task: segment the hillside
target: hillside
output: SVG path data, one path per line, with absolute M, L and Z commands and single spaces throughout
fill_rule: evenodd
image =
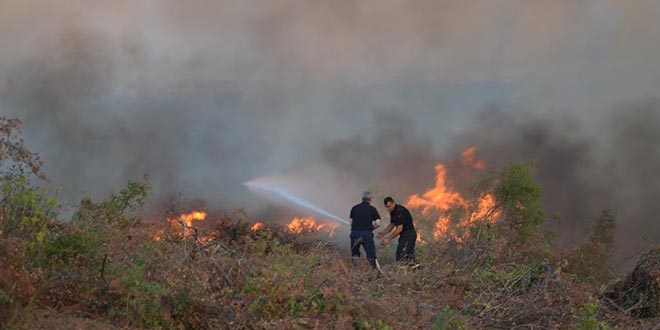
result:
M 10 231 L 8 213 L 3 213 L 3 237 L 0 243 L 2 310 L 1 319 L 6 329 L 59 329 L 63 328 L 126 329 L 142 328 L 185 329 L 528 329 L 651 329 L 659 320 L 654 313 L 641 318 L 636 314 L 645 302 L 638 297 L 636 304 L 620 305 L 604 295 L 607 282 L 613 280 L 604 263 L 596 262 L 607 249 L 597 241 L 586 240 L 579 252 L 561 254 L 551 251 L 539 235 L 526 241 L 498 224 L 472 223 L 463 241 L 454 240 L 421 244 L 416 252 L 422 266 L 415 270 L 394 264 L 392 250 L 378 250 L 384 274 L 380 276 L 365 264 L 353 270 L 346 250 L 337 247 L 343 238 L 313 226 L 295 232 L 286 226 L 256 225 L 241 212 L 207 220 L 204 230 L 185 229 L 176 221 L 148 221 L 124 214 L 145 191 L 146 182 L 133 182 L 124 190 L 100 203 L 84 202 L 70 223 L 46 221 L 37 233 L 27 231 Z M 596 230 L 612 230 L 612 214 L 604 213 Z
M 296 219 L 287 225 L 277 225 L 273 219 L 252 219 L 241 209 L 227 214 L 209 214 L 204 210 L 191 210 L 174 201 L 157 215 L 145 215 L 144 208 L 150 197 L 149 177 L 127 183 L 126 187 L 98 202 L 85 197 L 76 206 L 70 219 L 58 220 L 62 204 L 32 182 L 40 174 L 41 162 L 13 133 L 20 122 L 3 120 L 0 159 L 15 164 L 2 173 L 0 211 L 0 323 L 3 329 L 448 329 L 657 329 L 660 322 L 660 251 L 652 250 L 643 256 L 631 274 L 618 274 L 611 266 L 617 222 L 615 213 L 605 209 L 591 219 L 592 227 L 580 244 L 570 249 L 558 250 L 552 246 L 552 235 L 543 228 L 545 213 L 539 203 L 541 190 L 527 165 L 513 163 L 501 169 L 492 171 L 471 185 L 472 198 L 455 198 L 441 208 L 431 207 L 432 191 L 409 200 L 420 235 L 416 252 L 420 267 L 401 266 L 393 260 L 393 246 L 377 249 L 383 273 L 370 270 L 365 261 L 354 269 L 345 247 L 346 235 L 310 219 Z

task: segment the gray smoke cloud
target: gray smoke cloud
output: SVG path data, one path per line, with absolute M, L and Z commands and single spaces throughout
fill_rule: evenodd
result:
M 561 216 L 566 233 L 582 233 L 588 219 L 604 208 L 613 208 L 619 216 L 624 254 L 639 249 L 641 233 L 659 229 L 654 222 L 660 190 L 658 183 L 660 106 L 656 98 L 660 82 L 659 3 L 646 1 L 461 1 L 292 1 L 115 1 L 107 3 L 3 0 L 0 7 L 0 113 L 22 119 L 25 142 L 42 156 L 50 183 L 64 187 L 63 197 L 75 200 L 83 196 L 100 198 L 145 174 L 150 175 L 156 199 L 178 190 L 224 210 L 241 207 L 256 211 L 265 203 L 243 185 L 250 180 L 289 182 L 297 192 L 343 218 L 365 189 L 373 189 L 377 198 L 391 194 L 400 199 L 432 187 L 435 164 L 457 156 L 465 147 L 478 146 L 478 156 L 494 167 L 510 161 L 533 161 L 548 210 Z M 568 235 L 567 245 L 580 237 Z

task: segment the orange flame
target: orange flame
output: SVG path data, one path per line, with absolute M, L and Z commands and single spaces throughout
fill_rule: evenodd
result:
M 173 226 L 178 228 L 183 226 L 181 222 L 185 223 L 185 235 L 190 234 L 194 232 L 193 221 L 203 221 L 207 218 L 207 213 L 202 211 L 193 211 L 189 213 L 182 214 L 177 218 L 168 218 L 168 220 Z
M 434 226 L 433 236 L 436 240 L 448 234 L 450 216 L 444 213 L 453 206 L 462 208 L 468 210 L 470 214 L 466 221 L 473 222 L 482 219 L 486 219 L 491 221 L 497 217 L 497 214 L 489 214 L 495 204 L 494 198 L 490 194 L 478 201 L 476 207 L 472 210 L 469 202 L 457 192 L 450 188 L 447 183 L 447 172 L 446 167 L 442 164 L 437 164 L 435 167 L 436 174 L 435 187 L 428 190 L 420 196 L 415 194 L 408 199 L 407 204 L 412 207 L 421 207 L 422 213 L 427 216 L 432 209 L 441 212 Z M 476 147 L 471 147 L 462 152 L 462 157 L 463 163 L 477 169 L 481 170 L 486 168 L 486 163 L 475 158 Z
M 492 210 L 495 205 L 495 201 L 493 195 L 489 194 L 484 196 L 482 200 L 478 203 L 477 209 L 473 212 L 471 216 L 470 221 L 474 221 L 485 218 L 489 217 L 490 219 L 497 218 L 498 213 L 493 214 L 489 215 L 488 213 Z
M 261 230 L 265 228 L 265 226 L 264 224 L 260 222 L 257 222 L 249 229 L 254 232 Z
M 287 227 L 292 233 L 300 234 L 304 232 L 310 232 L 327 231 L 333 234 L 335 229 L 340 225 L 333 223 L 317 223 L 313 217 L 304 218 L 300 218 L 296 217 L 288 224 L 287 223 Z
M 202 211 L 195 211 L 185 214 L 180 215 L 180 219 L 184 221 L 188 227 L 192 227 L 192 221 L 202 221 L 206 219 L 207 213 Z
M 483 170 L 487 167 L 486 166 L 485 162 L 480 160 L 476 160 L 475 154 L 476 152 L 476 148 L 477 147 L 473 146 L 467 149 L 463 152 L 461 157 L 464 164 L 465 164 L 479 170 Z
M 408 201 L 408 205 L 412 207 L 423 207 L 423 211 L 426 213 L 432 208 L 444 210 L 448 209 L 452 203 L 464 201 L 460 194 L 449 189 L 446 184 L 446 170 L 445 166 L 441 164 L 435 165 L 436 175 L 435 187 L 424 193 L 421 197 L 417 195 L 412 195 Z

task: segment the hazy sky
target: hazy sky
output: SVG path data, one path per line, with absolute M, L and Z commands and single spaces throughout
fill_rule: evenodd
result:
M 660 192 L 660 37 L 660 1 L 557 1 L 392 1 L 388 0 L 278 1 L 64 1 L 0 0 L 0 114 L 21 118 L 26 144 L 42 156 L 50 183 L 64 187 L 63 197 L 75 200 L 86 194 L 98 199 L 149 173 L 156 199 L 176 190 L 222 209 L 241 207 L 257 210 L 265 202 L 247 190 L 243 183 L 258 178 L 275 178 L 294 184 L 304 195 L 344 218 L 365 188 L 399 196 L 422 192 L 433 186 L 433 165 L 458 156 L 467 146 L 477 145 L 477 155 L 494 167 L 510 161 L 535 161 L 548 211 L 560 214 L 568 231 L 584 228 L 585 221 L 607 206 L 619 214 L 622 244 L 634 252 L 642 233 L 657 233 Z

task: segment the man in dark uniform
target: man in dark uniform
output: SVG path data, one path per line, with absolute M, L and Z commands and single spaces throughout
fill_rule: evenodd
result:
M 360 256 L 360 245 L 364 248 L 368 261 L 374 269 L 380 270 L 376 257 L 376 252 L 374 240 L 373 230 L 380 226 L 380 216 L 376 208 L 370 204 L 371 200 L 371 192 L 365 191 L 362 197 L 362 202 L 352 207 L 350 212 L 351 226 L 350 238 L 351 242 L 351 253 L 353 266 L 357 267 L 357 260 Z
M 415 259 L 414 255 L 415 243 L 417 239 L 417 234 L 413 224 L 413 219 L 408 209 L 403 206 L 396 203 L 393 198 L 388 196 L 384 200 L 385 207 L 390 214 L 390 224 L 383 230 L 377 234 L 377 237 L 382 240 L 380 245 L 385 246 L 399 235 L 398 245 L 396 251 L 396 260 L 403 263 L 415 265 Z M 391 232 L 391 234 L 387 237 L 384 236 Z

